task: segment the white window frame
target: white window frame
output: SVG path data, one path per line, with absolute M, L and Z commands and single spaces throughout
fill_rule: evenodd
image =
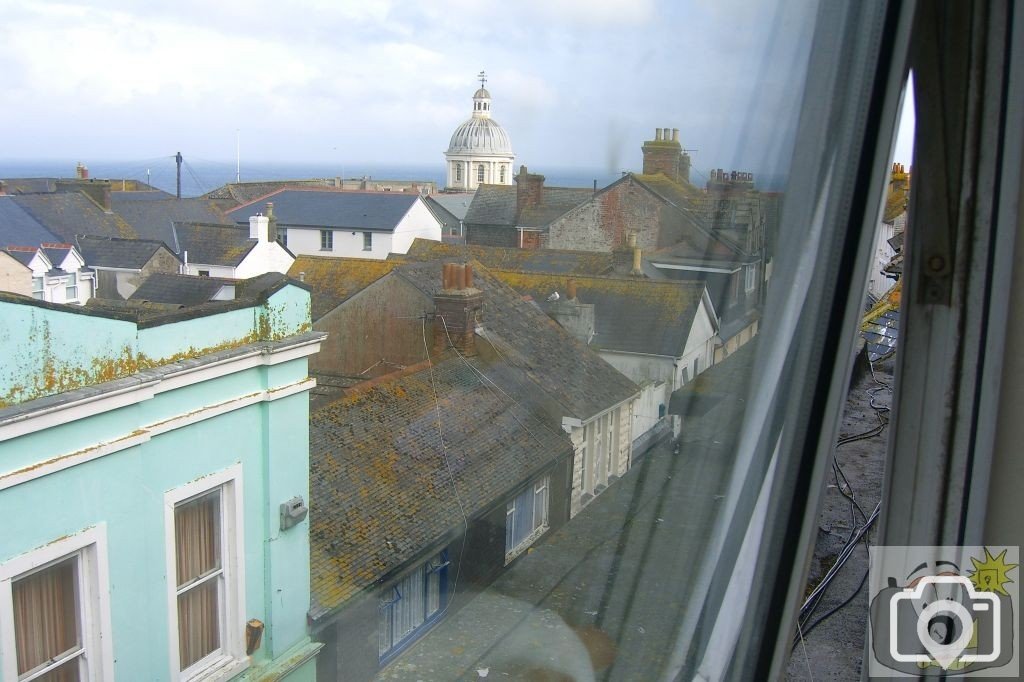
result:
M 373 234 L 374 233 L 367 231 L 362 232 L 363 243 L 362 250 L 365 251 L 372 251 L 373 246 L 372 242 Z
M 32 296 L 38 300 L 45 300 L 45 285 L 43 276 L 39 276 L 37 277 L 33 275 L 32 280 Z
M 6 652 L 0 672 L 3 680 L 18 680 L 13 609 L 12 581 L 78 554 L 78 610 L 81 621 L 81 634 L 84 653 L 80 655 L 85 663 L 85 681 L 113 680 L 113 664 L 109 592 L 109 568 L 107 554 L 106 525 L 101 523 L 0 563 L 0 649 Z
M 70 272 L 68 281 L 65 284 L 65 301 L 78 301 L 78 278 L 76 272 Z
M 244 633 L 245 613 L 244 546 L 244 516 L 241 463 L 218 472 L 213 473 L 166 492 L 164 496 L 166 573 L 168 604 L 170 677 L 171 681 L 228 679 L 248 667 L 249 662 L 245 652 Z M 221 491 L 221 521 L 224 586 L 224 602 L 221 606 L 221 648 L 184 670 L 179 670 L 179 657 L 175 520 L 175 508 L 182 503 L 217 489 Z
M 333 251 L 334 249 L 333 238 L 334 234 L 333 230 L 326 229 L 320 229 L 320 251 Z
M 521 554 L 550 528 L 550 475 L 544 475 L 534 481 L 525 489 L 513 496 L 506 504 L 506 539 L 509 533 L 509 524 L 514 523 L 517 498 L 526 490 L 532 489 L 533 493 L 530 498 L 530 504 L 534 507 L 533 522 L 534 528 L 517 544 L 510 548 L 506 546 L 505 559 L 506 565 Z M 538 526 L 536 518 L 536 508 L 538 496 L 543 492 L 543 519 Z M 511 534 L 515 537 L 514 528 Z
M 752 292 L 756 286 L 756 281 L 757 265 L 748 265 L 745 269 L 745 292 L 748 293 Z

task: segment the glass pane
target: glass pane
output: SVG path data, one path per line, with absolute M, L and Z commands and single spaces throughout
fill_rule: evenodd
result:
M 77 585 L 77 555 L 12 583 L 12 593 L 14 609 L 15 642 L 18 674 L 23 674 L 80 646 Z
M 221 567 L 220 530 L 220 491 L 216 490 L 180 505 L 175 510 L 175 533 L 177 568 L 177 585 L 180 587 Z
M 221 644 L 219 618 L 220 578 L 215 578 L 190 589 L 178 597 L 178 625 L 180 669 L 184 670 L 219 648 Z
M 78 682 L 81 678 L 82 661 L 80 656 L 76 656 L 35 679 L 31 682 Z

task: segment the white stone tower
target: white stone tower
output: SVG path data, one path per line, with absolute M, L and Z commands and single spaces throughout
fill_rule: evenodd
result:
M 447 174 L 446 189 L 460 191 L 473 191 L 481 184 L 512 185 L 514 157 L 509 137 L 501 125 L 491 118 L 491 95 L 485 88 L 486 76 L 482 71 L 478 76 L 482 86 L 474 93 L 472 116 L 458 127 L 453 134 L 446 154 Z

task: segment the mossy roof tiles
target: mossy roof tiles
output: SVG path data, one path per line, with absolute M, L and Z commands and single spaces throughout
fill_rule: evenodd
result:
M 289 270 L 288 275 L 296 279 L 302 277 L 304 282 L 312 288 L 312 319 L 316 321 L 346 300 L 393 270 L 399 262 L 395 260 L 377 260 L 300 255 L 295 260 Z
M 473 518 L 514 491 L 515 486 L 531 478 L 573 450 L 566 433 L 542 424 L 535 416 L 528 395 L 497 368 L 478 358 L 464 360 L 450 354 L 436 359 L 432 367 L 352 393 L 310 414 L 311 615 L 321 617 L 417 557 L 463 527 L 465 518 Z M 495 390 L 487 381 L 493 381 L 502 391 Z
M 590 277 L 574 275 L 578 303 L 594 305 L 595 333 L 591 346 L 596 349 L 677 357 L 682 354 L 704 291 L 703 282 L 656 280 L 628 277 Z M 565 306 L 568 277 L 560 275 L 493 270 L 493 274 L 521 294 L 529 295 L 542 310 L 552 311 L 555 306 Z M 554 292 L 559 292 L 559 300 L 553 304 L 546 299 Z

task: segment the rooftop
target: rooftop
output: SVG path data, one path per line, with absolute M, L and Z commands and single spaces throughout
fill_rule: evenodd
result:
M 264 212 L 267 200 L 274 203 L 274 213 L 280 227 L 328 227 L 359 230 L 393 231 L 398 224 L 419 198 L 416 194 L 388 192 L 349 191 L 326 189 L 283 189 L 227 212 L 230 221 L 248 225 L 248 218 L 258 212 Z
M 393 270 L 400 261 L 389 260 L 361 259 L 301 255 L 296 258 L 287 274 L 296 279 L 302 279 L 312 290 L 312 319 L 316 321 L 352 296 Z
M 79 235 L 76 239 L 76 244 L 87 264 L 91 267 L 103 267 L 133 269 L 140 269 L 146 265 L 159 248 L 168 248 L 161 240 L 127 239 L 86 235 Z
M 572 209 L 590 199 L 594 194 L 591 189 L 543 186 L 540 203 L 537 207 L 526 209 L 517 215 L 517 186 L 483 184 L 479 186 L 465 217 L 465 223 L 508 226 L 545 227 Z

